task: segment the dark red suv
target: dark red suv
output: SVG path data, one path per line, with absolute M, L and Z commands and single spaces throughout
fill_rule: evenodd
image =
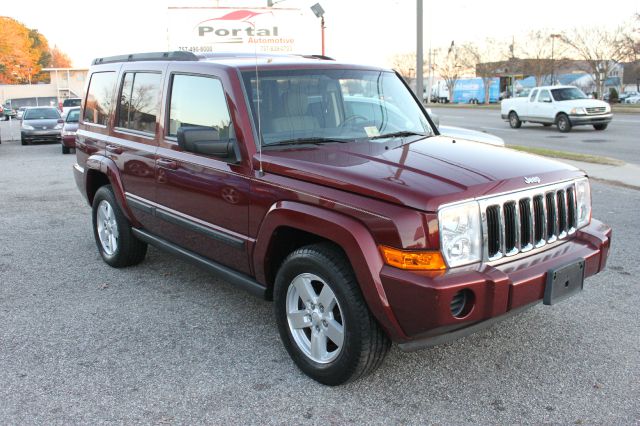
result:
M 283 343 L 296 364 L 310 377 L 329 385 L 341 384 L 374 370 L 382 361 L 392 341 L 407 350 L 439 344 L 472 332 L 542 301 L 550 305 L 582 289 L 584 279 L 605 268 L 611 232 L 609 227 L 591 217 L 590 183 L 583 172 L 560 162 L 471 141 L 440 136 L 421 104 L 397 74 L 385 69 L 340 63 L 321 57 L 216 54 L 199 56 L 186 52 L 166 52 L 96 59 L 92 66 L 77 137 L 77 163 L 74 167 L 76 182 L 93 209 L 94 235 L 104 261 L 117 268 L 141 263 L 149 243 L 203 267 L 227 281 L 275 303 L 275 317 Z

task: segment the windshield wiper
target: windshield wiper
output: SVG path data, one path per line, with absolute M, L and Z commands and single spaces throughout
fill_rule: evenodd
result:
M 275 143 L 271 143 L 263 145 L 263 147 L 279 146 L 288 145 L 311 144 L 335 143 L 346 143 L 351 140 L 319 137 L 304 137 L 302 138 L 296 138 L 279 141 Z
M 427 137 L 431 135 L 427 134 L 410 131 L 398 131 L 400 132 L 396 132 L 380 135 L 370 137 L 371 140 L 375 139 L 392 138 L 400 137 L 415 136 Z

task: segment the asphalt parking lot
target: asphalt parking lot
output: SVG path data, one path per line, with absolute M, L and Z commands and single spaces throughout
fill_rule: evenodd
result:
M 101 262 L 90 227 L 90 210 L 75 187 L 71 169 L 75 156 L 61 154 L 59 145 L 20 146 L 19 142 L 2 141 L 0 156 L 0 424 L 140 423 L 145 424 L 291 424 L 310 423 L 355 424 L 500 423 L 636 424 L 640 422 L 640 300 L 638 255 L 640 192 L 600 183 L 593 183 L 594 217 L 605 220 L 615 230 L 608 270 L 586 281 L 584 292 L 554 307 L 539 306 L 481 333 L 428 350 L 406 354 L 393 347 L 382 367 L 375 374 L 343 387 L 331 388 L 314 383 L 295 368 L 280 342 L 269 302 L 258 300 L 188 264 L 150 247 L 145 263 L 118 271 Z

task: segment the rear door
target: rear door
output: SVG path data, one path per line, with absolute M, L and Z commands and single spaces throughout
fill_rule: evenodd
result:
M 249 274 L 248 249 L 249 245 L 248 230 L 249 196 L 250 183 L 249 179 L 250 163 L 247 158 L 224 158 L 185 151 L 177 143 L 177 132 L 180 127 L 204 127 L 216 130 L 221 137 L 235 140 L 236 132 L 231 114 L 233 98 L 225 89 L 231 85 L 225 72 L 218 73 L 206 64 L 192 64 L 186 73 L 180 65 L 171 64 L 167 75 L 166 84 L 168 88 L 163 121 L 165 127 L 163 136 L 160 140 L 156 165 L 157 197 L 156 215 L 163 220 L 163 237 L 180 246 L 239 271 Z M 240 144 L 235 141 L 238 154 Z
M 147 205 L 155 200 L 155 158 L 158 142 L 158 122 L 166 64 L 147 62 L 123 64 L 119 77 L 118 101 L 116 107 L 113 127 L 105 148 L 106 156 L 115 162 L 122 177 L 127 203 L 140 223 L 147 229 L 155 233 L 160 231 L 159 221 L 152 214 Z
M 108 139 L 111 114 L 115 102 L 117 77 L 121 64 L 111 64 L 93 68 L 90 76 L 85 99 L 83 112 L 81 116 L 76 142 L 76 154 L 78 164 L 83 167 L 86 163 L 88 157 L 95 154 L 104 154 Z

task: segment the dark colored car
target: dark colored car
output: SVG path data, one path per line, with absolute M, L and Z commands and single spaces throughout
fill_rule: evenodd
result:
M 79 119 L 80 115 L 80 108 L 73 108 L 68 111 L 65 118 L 64 123 L 61 134 L 62 136 L 61 144 L 62 146 L 62 153 L 66 154 L 70 153 L 70 150 L 75 148 L 76 135 L 78 128 Z
M 45 141 L 48 142 L 61 142 L 61 131 L 63 127 L 63 122 L 57 109 L 53 107 L 35 107 L 26 109 L 23 115 L 21 126 L 21 144 L 26 145 L 35 142 Z
M 380 366 L 392 340 L 405 351 L 440 344 L 473 332 L 541 302 L 551 305 L 582 290 L 584 280 L 605 268 L 612 229 L 591 217 L 590 185 L 585 173 L 563 163 L 500 147 L 440 135 L 425 109 L 396 72 L 379 68 L 346 64 L 317 57 L 218 54 L 198 56 L 187 52 L 165 52 L 95 59 L 77 133 L 75 175 L 77 185 L 92 207 L 94 237 L 102 259 L 114 268 L 134 265 L 144 260 L 148 243 L 179 256 L 256 295 L 274 301 L 275 318 L 284 346 L 300 369 L 323 384 L 336 385 L 362 376 Z M 352 102 L 356 96 L 370 98 L 372 102 Z M 265 362 L 256 347 L 257 364 Z

